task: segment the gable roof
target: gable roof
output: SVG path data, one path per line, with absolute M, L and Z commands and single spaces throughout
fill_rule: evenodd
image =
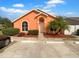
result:
M 45 15 L 48 15 L 54 18 L 55 17 L 57 16 L 53 16 L 45 12 L 38 9 L 35 10 L 32 10 L 29 12 L 21 16 L 13 21 L 13 23 L 17 21 L 27 15 L 32 12 L 41 13 Z
M 34 17 L 36 18 L 41 15 L 45 16 L 46 18 L 48 15 L 41 13 L 40 13 Z
M 14 20 L 13 23 L 17 21 L 27 15 L 32 12 L 36 12 L 39 13 L 39 12 L 35 10 L 31 10 L 31 11 L 27 13 L 27 12 Z

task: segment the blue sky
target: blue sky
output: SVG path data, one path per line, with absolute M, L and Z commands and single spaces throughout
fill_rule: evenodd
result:
M 0 0 L 0 16 L 9 18 L 9 19 L 13 20 L 17 18 L 23 14 L 24 14 L 33 9 L 40 9 L 50 14 L 56 15 L 67 16 L 74 16 L 78 17 L 79 15 L 79 0 Z

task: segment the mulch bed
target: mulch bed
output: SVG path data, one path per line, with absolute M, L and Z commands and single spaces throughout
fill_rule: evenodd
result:
M 50 34 L 52 35 L 45 34 L 44 37 L 49 38 L 76 38 L 74 36 L 70 35 L 62 35 L 60 34 L 61 35 L 56 34 L 58 35 Z
M 38 35 L 25 35 L 21 36 L 15 35 L 17 37 L 38 37 Z
M 74 36 L 70 35 L 57 34 L 56 35 L 54 34 L 44 34 L 44 37 L 47 38 L 76 38 Z M 38 37 L 38 35 L 29 35 L 24 33 L 20 33 L 14 36 L 19 37 Z
M 38 37 L 38 35 L 29 35 L 25 33 L 20 33 L 14 36 L 19 37 Z

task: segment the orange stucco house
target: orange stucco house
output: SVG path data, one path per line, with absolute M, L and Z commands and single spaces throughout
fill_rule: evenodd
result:
M 43 32 L 47 31 L 47 26 L 49 22 L 54 20 L 55 16 L 53 16 L 38 9 L 34 10 L 33 10 L 24 15 L 20 17 L 14 21 L 13 20 L 13 24 L 14 28 L 18 28 L 20 31 L 21 32 L 26 32 L 27 34 L 28 30 L 39 30 L 39 32 Z

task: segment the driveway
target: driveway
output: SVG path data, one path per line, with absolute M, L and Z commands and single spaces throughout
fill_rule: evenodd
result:
M 74 44 L 70 41 L 57 40 L 57 41 L 52 39 L 51 37 L 50 40 L 46 38 L 43 39 L 45 40 L 41 40 L 39 37 L 39 39 L 35 38 L 18 38 L 14 37 L 16 38 L 13 37 L 12 39 L 12 43 L 8 46 L 0 50 L 0 58 L 8 58 L 6 57 L 15 58 L 62 58 L 60 57 L 67 58 L 73 58 L 71 57 L 75 58 L 79 57 L 79 44 Z

